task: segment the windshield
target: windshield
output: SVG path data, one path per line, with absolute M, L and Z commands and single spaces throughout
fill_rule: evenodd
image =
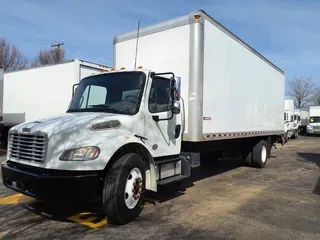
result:
M 320 123 L 320 117 L 312 117 L 314 116 L 310 117 L 310 123 Z
M 92 111 L 99 112 L 106 112 L 123 114 L 132 115 L 136 114 L 139 110 L 143 89 L 145 83 L 146 77 L 143 72 L 119 72 L 115 73 L 102 74 L 88 77 L 82 80 L 77 88 L 69 108 L 68 112 Z

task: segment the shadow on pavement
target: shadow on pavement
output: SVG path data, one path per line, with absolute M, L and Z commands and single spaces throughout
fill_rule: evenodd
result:
M 297 155 L 302 159 L 296 159 L 299 161 L 306 161 L 314 163 L 320 168 L 320 154 L 316 153 L 315 153 L 297 152 Z M 320 176 L 315 187 L 313 191 L 314 194 L 320 195 Z
M 104 218 L 103 210 L 102 206 L 97 201 L 93 202 L 67 202 L 69 201 L 50 202 L 36 201 L 31 203 L 23 204 L 21 207 L 43 218 L 61 222 L 69 222 L 68 217 L 82 213 L 89 213 L 94 216 L 100 218 Z
M 194 186 L 194 182 L 211 177 L 233 170 L 244 165 L 243 161 L 236 159 L 226 159 L 228 160 L 217 161 L 207 161 L 198 168 L 193 168 L 192 171 L 191 177 L 180 183 L 170 184 L 160 187 L 158 193 L 148 192 L 146 194 L 146 203 L 153 204 L 165 202 L 183 195 L 187 188 Z M 101 219 L 103 216 L 103 207 L 99 201 L 95 200 L 96 201 L 84 202 L 66 202 L 68 201 L 60 202 L 47 202 L 37 201 L 21 205 L 23 208 L 46 219 L 50 219 L 54 221 L 65 222 L 69 222 L 68 217 L 85 212 L 93 214 Z
M 298 161 L 307 161 L 315 163 L 320 169 L 320 154 L 316 153 L 311 153 L 301 152 L 297 152 L 297 155 L 301 158 L 303 159 L 298 159 Z
M 232 158 L 234 159 L 216 160 L 210 161 L 209 159 L 205 159 L 205 161 L 201 162 L 200 167 L 194 168 L 192 169 L 191 176 L 182 182 L 178 183 L 173 183 L 163 186 L 159 186 L 158 193 L 151 192 L 147 192 L 147 198 L 151 198 L 161 203 L 171 200 L 180 196 L 184 194 L 187 188 L 193 187 L 195 182 L 222 174 L 240 167 L 244 166 L 244 161 L 240 159 Z

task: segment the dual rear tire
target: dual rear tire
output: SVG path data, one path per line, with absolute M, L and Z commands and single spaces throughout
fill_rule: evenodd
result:
M 244 159 L 245 157 L 245 162 L 250 166 L 258 168 L 263 168 L 266 166 L 268 158 L 269 158 L 270 154 L 270 147 L 265 140 L 261 140 L 251 149 L 246 151 L 245 154 Z

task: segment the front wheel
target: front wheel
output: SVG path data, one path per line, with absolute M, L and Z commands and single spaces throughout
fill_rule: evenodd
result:
M 294 136 L 293 134 L 292 139 L 297 139 L 299 134 L 298 131 L 295 131 Z
M 125 224 L 135 219 L 141 212 L 143 208 L 142 207 L 145 190 L 145 165 L 143 159 L 137 154 L 133 153 L 129 153 L 118 159 L 108 171 L 105 179 L 103 193 L 103 203 L 104 209 L 108 222 L 119 225 Z

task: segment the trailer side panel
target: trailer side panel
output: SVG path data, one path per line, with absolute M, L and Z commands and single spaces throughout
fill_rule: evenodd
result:
M 203 134 L 210 139 L 217 139 L 226 137 L 233 138 L 240 138 L 243 134 L 256 135 L 267 135 L 283 131 L 284 93 L 284 75 L 276 69 L 233 39 L 207 20 L 205 20 L 204 54 L 203 113 Z

